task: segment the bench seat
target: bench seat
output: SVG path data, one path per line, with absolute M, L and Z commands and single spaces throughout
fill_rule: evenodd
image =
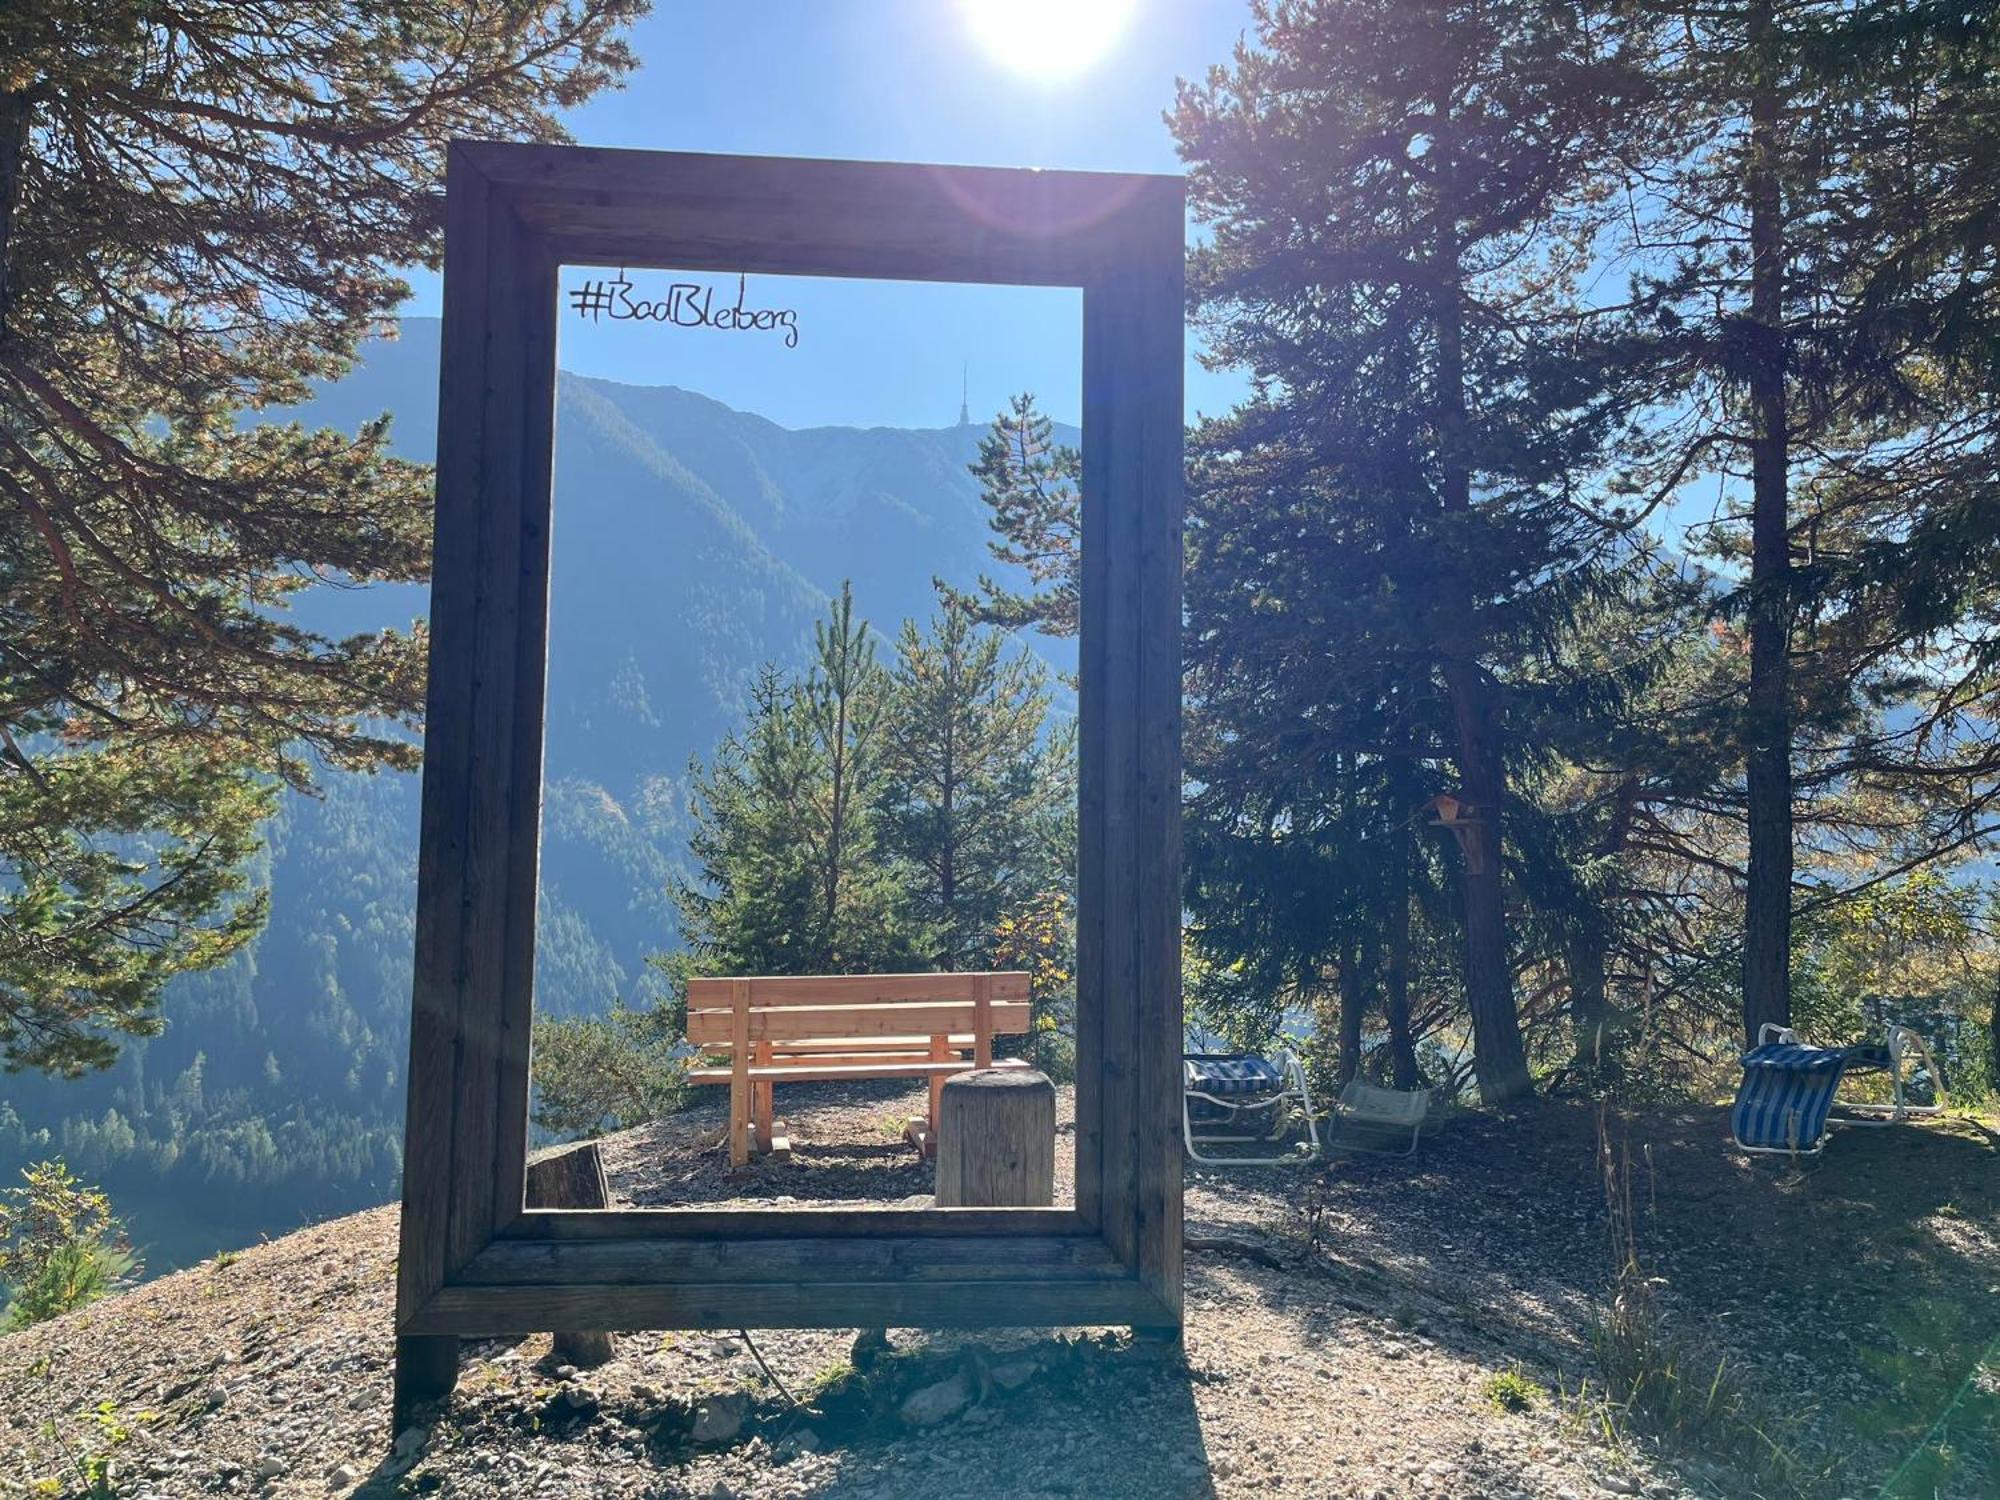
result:
M 974 1070 L 980 1066 L 975 1060 L 934 1061 L 925 1059 L 882 1061 L 753 1065 L 746 1071 L 751 1081 L 834 1081 L 854 1079 L 949 1076 Z M 727 1083 L 732 1081 L 733 1070 L 724 1066 L 690 1069 L 685 1076 L 690 1083 Z M 995 1058 L 989 1066 L 996 1069 L 1027 1067 L 1027 1060 L 1016 1058 Z

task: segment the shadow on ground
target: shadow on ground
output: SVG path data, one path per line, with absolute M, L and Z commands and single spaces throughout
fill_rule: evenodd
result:
M 1819 1159 L 1746 1158 L 1728 1148 L 1725 1110 L 1685 1109 L 1605 1118 L 1589 1106 L 1551 1104 L 1511 1118 L 1465 1114 L 1448 1123 L 1412 1161 L 1359 1157 L 1337 1160 L 1304 1185 L 1258 1182 L 1248 1192 L 1265 1213 L 1264 1227 L 1358 1310 L 1405 1325 L 1419 1321 L 1444 1347 L 1490 1362 L 1510 1349 L 1538 1366 L 1547 1382 L 1574 1390 L 1602 1379 L 1592 1340 L 1619 1262 L 1606 1206 L 1601 1141 L 1630 1182 L 1638 1258 L 1676 1337 L 1722 1366 L 1750 1416 L 1782 1450 L 1783 1488 L 1802 1494 L 1878 1493 L 1892 1500 L 2000 1494 L 2000 1136 L 1970 1118 L 1838 1131 Z M 1191 1229 L 1195 1210 L 1222 1183 L 1191 1177 Z M 1726 1469 L 1698 1475 L 1730 1494 Z

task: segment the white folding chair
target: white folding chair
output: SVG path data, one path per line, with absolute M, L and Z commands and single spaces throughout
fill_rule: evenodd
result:
M 1354 1078 L 1344 1085 L 1334 1107 L 1330 1147 L 1408 1156 L 1415 1152 L 1422 1127 L 1428 1116 L 1430 1090 L 1424 1089 L 1410 1091 L 1381 1088 Z M 1408 1133 L 1407 1144 L 1402 1144 L 1404 1131 Z M 1383 1144 L 1371 1143 L 1378 1136 Z

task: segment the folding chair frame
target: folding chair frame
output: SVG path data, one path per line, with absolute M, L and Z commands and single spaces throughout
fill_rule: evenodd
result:
M 1183 1084 L 1183 1120 L 1186 1149 L 1190 1159 L 1206 1166 L 1224 1167 L 1309 1165 L 1321 1159 L 1322 1148 L 1309 1089 L 1302 1065 L 1289 1049 L 1280 1049 L 1269 1059 L 1286 1081 L 1277 1091 L 1260 1098 L 1244 1096 L 1223 1097 Z M 1264 1157 L 1218 1157 L 1203 1154 L 1196 1142 L 1206 1145 L 1279 1141 L 1291 1132 L 1281 1106 L 1296 1100 L 1305 1119 L 1310 1154 L 1289 1153 Z M 1197 1100 L 1228 1112 L 1226 1118 L 1217 1123 L 1226 1131 L 1247 1116 L 1263 1111 L 1271 1122 L 1270 1130 L 1228 1134 L 1206 1131 L 1198 1135 L 1193 1120 L 1193 1102 Z M 1241 1055 L 1188 1053 L 1186 1060 L 1219 1059 Z
M 1889 1070 L 1894 1102 L 1884 1105 L 1839 1101 L 1838 1084 L 1845 1081 L 1846 1069 L 1835 1086 L 1835 1099 L 1817 1139 L 1811 1145 L 1755 1146 L 1744 1143 L 1732 1130 L 1732 1144 L 1744 1154 L 1816 1157 L 1822 1153 L 1835 1125 L 1877 1127 L 1895 1124 L 1910 1118 L 1940 1114 L 1948 1102 L 1943 1074 L 1922 1035 L 1909 1028 L 1891 1024 L 1887 1029 L 1887 1046 L 1891 1060 Z M 1922 1066 L 1930 1074 L 1937 1099 L 1930 1105 L 1911 1105 L 1905 1097 L 1905 1063 Z M 1756 1044 L 1807 1045 L 1794 1028 L 1769 1021 L 1760 1027 Z
M 1893 1101 L 1888 1104 L 1842 1101 L 1836 1097 L 1829 1123 L 1874 1127 L 1894 1124 L 1912 1118 L 1939 1115 L 1948 1105 L 1948 1096 L 1943 1074 L 1924 1038 L 1913 1029 L 1892 1023 L 1887 1029 L 1886 1043 L 1891 1059 L 1889 1070 Z M 1909 1104 L 1905 1089 L 1906 1063 L 1912 1076 L 1919 1065 L 1929 1074 L 1936 1097 L 1930 1105 Z M 1759 1029 L 1759 1046 L 1770 1042 L 1804 1045 L 1794 1028 L 1767 1022 Z
M 1343 1132 L 1355 1122 L 1365 1128 L 1383 1131 L 1385 1139 L 1393 1141 L 1405 1126 L 1403 1121 L 1377 1118 L 1356 1110 L 1347 1103 L 1344 1094 L 1334 1102 L 1331 1123 L 1335 1132 Z M 1357 1152 L 1404 1157 L 1414 1156 L 1420 1142 L 1421 1131 L 1428 1118 L 1428 1100 L 1425 1111 L 1409 1123 L 1409 1143 L 1398 1150 L 1394 1145 L 1374 1146 L 1358 1145 L 1336 1133 L 1330 1135 L 1329 1150 Z

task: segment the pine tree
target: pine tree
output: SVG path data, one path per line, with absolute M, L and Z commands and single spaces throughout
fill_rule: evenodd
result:
M 980 445 L 979 460 L 970 468 L 991 513 L 987 520 L 997 539 L 988 544 L 995 560 L 1026 570 L 1033 591 L 1017 593 L 983 575 L 975 592 L 965 594 L 939 581 L 938 588 L 947 600 L 982 621 L 1010 628 L 1032 626 L 1052 636 L 1074 636 L 1078 629 L 1081 456 L 1076 448 L 1054 443 L 1050 418 L 1040 412 L 1031 393 L 1011 397 L 1007 411 L 996 417 Z
M 754 683 L 747 725 L 725 739 L 708 765 L 691 768 L 691 853 L 700 875 L 675 887 L 684 938 L 703 972 L 793 974 L 862 972 L 906 966 L 912 949 L 898 871 L 881 846 L 878 808 L 884 789 L 880 739 L 889 686 L 865 622 L 856 619 L 847 586 L 816 630 L 816 653 L 807 671 L 795 677 L 768 666 Z
M 1817 863 L 1824 829 L 1910 863 L 1991 833 L 1991 774 L 2000 767 L 2000 739 L 1965 708 L 1996 691 L 1987 626 L 2000 575 L 1993 565 L 1994 399 L 2000 368 L 2000 296 L 1977 267 L 1991 255 L 1992 121 L 2000 111 L 1993 61 L 2000 36 L 1991 7 L 1849 6 L 1831 0 L 1668 7 L 1655 64 L 1674 131 L 1630 177 L 1635 296 L 1654 318 L 1657 398 L 1666 415 L 1655 436 L 1658 493 L 1716 480 L 1726 503 L 1715 547 L 1743 579 L 1729 602 L 1749 645 L 1736 739 L 1748 840 L 1742 971 L 1743 1033 L 1788 1020 L 1799 857 Z M 1890 797 L 1898 806 L 1859 814 L 1853 797 Z
M 1313 569 L 1334 559 L 1317 549 L 1295 568 L 1270 551 L 1288 530 L 1328 538 L 1359 571 L 1333 587 L 1350 597 L 1383 603 L 1382 661 L 1441 688 L 1444 738 L 1469 815 L 1460 835 L 1467 994 L 1482 1098 L 1504 1102 L 1531 1086 L 1513 991 L 1502 879 L 1512 661 L 1519 645 L 1560 627 L 1612 522 L 1578 499 L 1622 410 L 1609 358 L 1574 290 L 1602 221 L 1593 202 L 1619 118 L 1638 92 L 1617 31 L 1595 27 L 1571 4 L 1403 4 L 1382 0 L 1256 6 L 1257 41 L 1181 93 L 1171 122 L 1190 171 L 1191 197 L 1213 238 L 1191 258 L 1192 296 L 1208 321 L 1215 360 L 1250 370 L 1256 392 L 1241 410 L 1198 435 L 1205 495 L 1194 497 L 1200 553 L 1292 570 L 1315 611 L 1332 580 Z M 1328 676 L 1301 678 L 1276 651 L 1250 668 L 1288 704 Z M 1252 594 L 1245 609 L 1298 616 L 1299 593 Z M 1346 701 L 1378 701 L 1377 665 L 1369 665 L 1371 689 Z M 1353 511 L 1329 522 L 1324 506 Z
M 924 927 L 929 961 L 947 972 L 983 963 L 1000 919 L 1054 885 L 1067 885 L 1068 872 L 1056 869 L 1054 824 L 1074 801 L 1066 735 L 1049 736 L 1047 672 L 1026 652 L 1004 653 L 1002 635 L 976 627 L 964 609 L 946 604 L 924 632 L 907 620 L 898 641 L 884 749 L 883 844 L 907 865 L 912 915 Z
M 644 7 L 635 0 L 561 0 L 470 9 L 404 1 L 252 7 L 207 0 L 162 7 L 131 0 L 37 0 L 0 16 L 0 862 L 0 1043 L 8 1063 L 68 1071 L 107 1062 L 118 1036 L 155 1029 L 158 989 L 171 974 L 220 962 L 254 930 L 261 907 L 244 897 L 240 866 L 270 805 L 266 780 L 307 787 L 314 758 L 345 769 L 414 765 L 424 646 L 422 630 L 329 641 L 290 622 L 285 602 L 315 580 L 422 580 L 428 569 L 429 484 L 425 472 L 388 455 L 386 418 L 350 435 L 238 418 L 305 399 L 313 382 L 338 376 L 409 291 L 397 267 L 437 264 L 444 144 L 454 136 L 561 138 L 554 115 L 620 78 L 632 61 L 615 32 Z

